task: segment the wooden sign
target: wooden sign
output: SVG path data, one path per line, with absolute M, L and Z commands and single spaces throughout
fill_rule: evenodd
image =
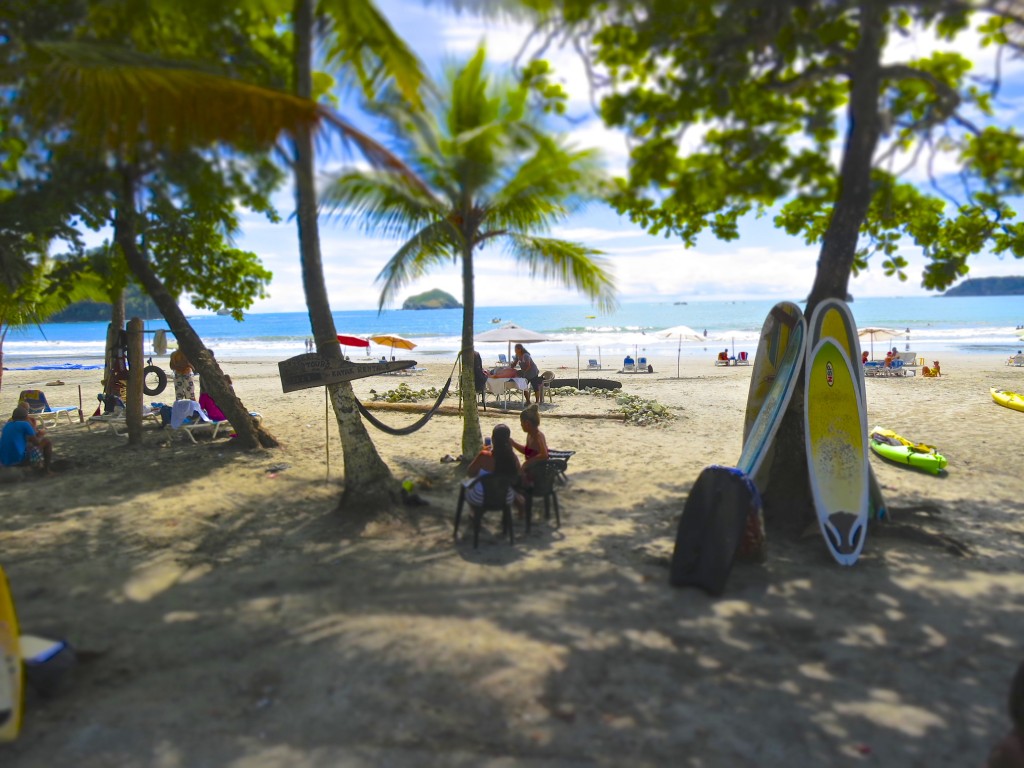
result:
M 347 361 L 330 361 L 316 353 L 302 354 L 279 363 L 279 373 L 282 384 L 282 390 L 286 393 L 302 389 L 318 387 L 386 373 L 392 373 L 416 366 L 416 361 L 405 360 L 369 363 L 354 363 Z

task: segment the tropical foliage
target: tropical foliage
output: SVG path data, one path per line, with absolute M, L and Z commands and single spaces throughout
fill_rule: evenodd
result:
M 16 139 L 4 139 L 19 152 L 4 165 L 4 205 L 23 205 L 27 191 L 35 186 L 58 202 L 48 210 L 66 229 L 113 227 L 116 250 L 160 309 L 179 342 L 230 419 L 243 445 L 277 444 L 270 434 L 253 424 L 178 305 L 178 295 L 189 293 L 195 306 L 241 310 L 262 295 L 270 276 L 253 255 L 233 248 L 228 239 L 237 228 L 239 205 L 275 218 L 268 195 L 283 177 L 266 152 L 283 128 L 319 120 L 317 105 L 271 87 L 287 78 L 287 60 L 280 57 L 277 33 L 267 24 L 268 37 L 252 36 L 257 12 L 224 13 L 226 5 L 214 1 L 220 16 L 159 2 L 139 4 L 111 0 L 72 4 L 13 1 L 0 12 L 0 33 L 5 39 L 5 93 L 0 108 Z M 53 223 L 36 216 L 27 218 L 14 237 Z M 247 110 L 254 120 L 238 119 Z
M 473 361 L 474 254 L 489 245 L 502 248 L 531 274 L 580 290 L 607 311 L 613 304 L 614 284 L 596 251 L 580 244 L 541 235 L 600 192 L 603 176 L 596 153 L 572 148 L 562 137 L 544 131 L 541 110 L 531 102 L 531 86 L 492 75 L 487 70 L 483 48 L 461 68 L 449 67 L 444 86 L 430 90 L 422 110 L 404 101 L 396 91 L 385 92 L 373 105 L 389 125 L 395 151 L 415 173 L 415 180 L 387 169 L 346 172 L 334 178 L 324 191 L 324 200 L 346 220 L 370 232 L 404 240 L 379 275 L 381 308 L 395 299 L 399 291 L 433 269 L 452 263 L 461 265 L 463 316 L 461 352 L 463 361 Z M 474 456 L 482 444 L 476 408 L 464 410 L 463 456 Z M 460 380 L 462 392 L 474 392 L 473 366 L 463 364 Z
M 884 272 L 906 279 L 904 248 L 916 245 L 929 259 L 922 281 L 927 288 L 945 288 L 968 271 L 969 256 L 984 251 L 1024 257 L 1024 226 L 1018 221 L 1014 198 L 1024 191 L 1024 147 L 1011 110 L 997 110 L 1001 66 L 1011 31 L 1019 33 L 1024 17 L 999 0 L 969 4 L 954 0 L 749 3 L 744 0 L 648 0 L 595 5 L 577 0 L 538 2 L 529 4 L 560 8 L 562 17 L 549 23 L 571 31 L 609 81 L 600 109 L 607 124 L 625 129 L 633 137 L 630 171 L 613 196 L 615 206 L 652 231 L 677 236 L 690 245 L 704 229 L 723 239 L 736 239 L 741 216 L 775 211 L 777 225 L 822 247 L 810 306 L 825 296 L 845 297 L 850 274 L 866 268 L 872 255 L 880 255 Z M 962 41 L 997 62 L 991 73 L 976 72 Z M 932 51 L 899 46 L 913 35 L 935 41 Z

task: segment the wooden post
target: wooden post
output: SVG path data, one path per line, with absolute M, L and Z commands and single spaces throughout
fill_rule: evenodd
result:
M 142 437 L 143 379 L 144 358 L 143 337 L 144 321 L 138 318 L 132 318 L 127 324 L 128 348 L 128 365 L 129 369 L 126 405 L 126 417 L 128 432 L 129 445 L 141 445 Z

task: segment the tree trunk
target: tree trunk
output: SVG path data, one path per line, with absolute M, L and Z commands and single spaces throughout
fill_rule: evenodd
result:
M 881 127 L 879 110 L 881 57 L 884 26 L 879 5 L 869 1 L 860 3 L 859 12 L 861 37 L 850 66 L 851 90 L 848 108 L 848 131 L 840 168 L 839 188 L 831 219 L 822 243 L 814 285 L 809 295 L 805 312 L 808 317 L 823 299 L 835 297 L 845 300 L 858 242 L 860 229 L 866 217 L 872 198 L 871 171 Z M 814 518 L 804 435 L 804 377 L 802 371 L 796 390 L 777 435 L 769 482 L 762 492 L 767 524 L 789 533 L 800 533 Z
M 0 319 L 0 327 L 3 327 L 0 331 L 0 391 L 2 391 L 3 373 L 3 343 L 5 339 L 7 331 L 6 325 Z
M 300 127 L 294 135 L 296 215 L 303 283 L 311 325 L 318 354 L 333 362 L 341 362 L 342 355 L 326 289 L 320 247 L 314 170 L 315 166 L 312 132 L 308 127 Z M 367 511 L 389 504 L 399 498 L 399 485 L 377 452 L 358 413 L 352 388 L 348 381 L 328 387 L 342 442 L 345 488 L 339 507 Z M 295 0 L 292 31 L 295 39 L 295 93 L 300 97 L 311 98 L 314 27 L 313 0 Z
M 115 241 L 121 248 L 129 267 L 157 306 L 177 340 L 180 348 L 206 383 L 209 392 L 230 422 L 237 436 L 238 445 L 244 448 L 278 447 L 278 441 L 261 426 L 257 426 L 226 380 L 217 362 L 190 324 L 176 301 L 159 278 L 138 246 L 135 228 L 135 209 L 136 183 L 131 168 L 122 168 L 122 189 L 114 224 Z
M 472 239 L 466 237 L 462 261 L 463 305 L 463 322 L 462 327 L 460 388 L 463 395 L 463 421 L 462 454 L 466 462 L 471 461 L 480 452 L 482 445 L 480 421 L 476 403 L 475 363 L 473 339 L 474 331 L 475 299 Z
M 820 252 L 816 276 L 806 310 L 809 315 L 822 299 L 833 297 L 845 300 L 861 227 L 866 217 L 872 198 L 871 176 L 873 159 L 880 133 L 881 123 L 879 110 L 881 57 L 884 28 L 881 9 L 876 3 L 868 1 L 860 4 L 859 12 L 861 37 L 851 63 L 851 90 L 848 108 L 848 132 L 840 169 L 838 194 Z

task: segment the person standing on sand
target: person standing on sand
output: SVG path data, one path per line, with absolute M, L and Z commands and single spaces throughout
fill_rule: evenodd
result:
M 532 357 L 521 343 L 517 343 L 514 348 L 515 356 L 511 362 L 510 367 L 519 369 L 523 377 L 529 382 L 536 394 L 538 404 L 543 403 L 543 381 L 538 368 Z M 528 388 L 524 393 L 526 404 L 530 404 L 530 393 Z
M 169 365 L 174 373 L 174 382 L 175 400 L 196 400 L 195 393 L 193 367 L 183 351 L 178 349 L 170 357 Z

